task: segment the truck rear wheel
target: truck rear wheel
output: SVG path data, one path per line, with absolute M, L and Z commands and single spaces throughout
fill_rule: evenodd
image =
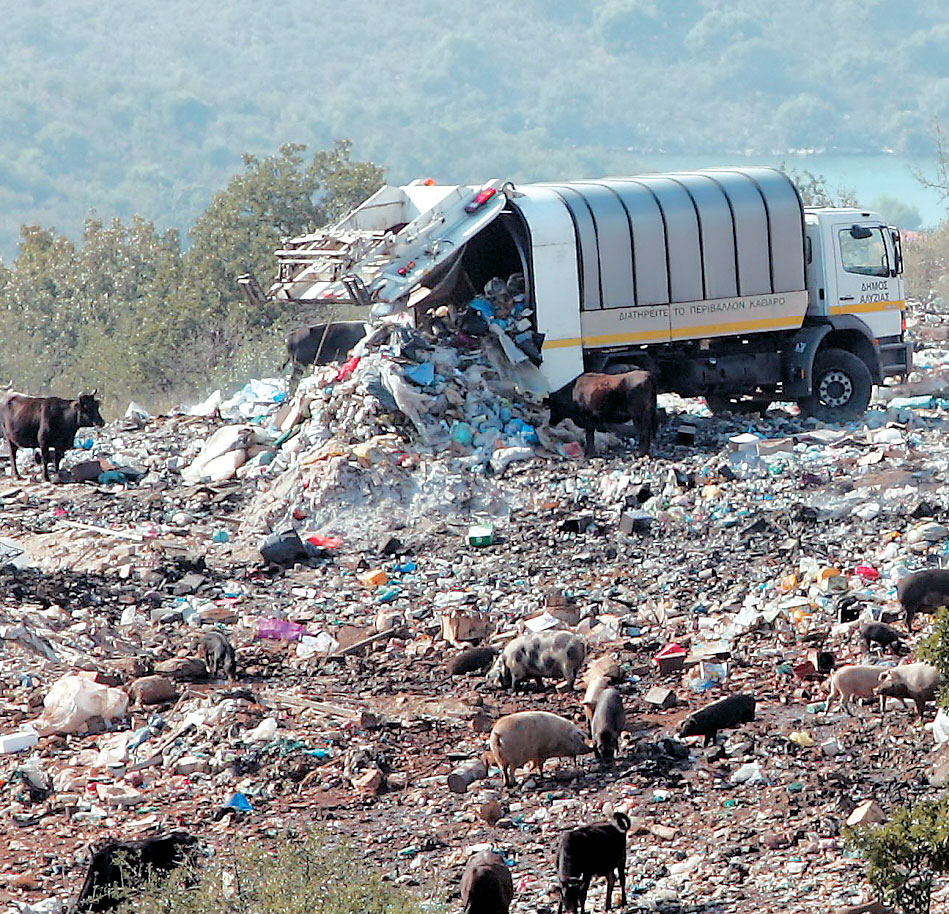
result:
M 861 358 L 845 350 L 832 348 L 818 352 L 814 362 L 812 394 L 798 401 L 802 411 L 823 421 L 844 421 L 857 418 L 862 415 L 868 406 L 873 386 L 870 370 Z

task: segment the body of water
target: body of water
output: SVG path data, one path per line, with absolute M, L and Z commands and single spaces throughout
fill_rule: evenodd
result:
M 947 217 L 947 201 L 941 201 L 938 192 L 926 188 L 914 177 L 912 169 L 917 169 L 930 178 L 936 176 L 936 163 L 934 159 L 911 160 L 889 155 L 863 156 L 821 155 L 736 158 L 723 155 L 655 155 L 636 158 L 638 163 L 656 171 L 672 171 L 734 165 L 760 165 L 780 167 L 799 172 L 807 171 L 826 178 L 828 187 L 833 191 L 842 188 L 851 189 L 862 206 L 869 206 L 874 199 L 882 195 L 893 197 L 915 208 L 922 217 L 924 227 L 933 227 Z

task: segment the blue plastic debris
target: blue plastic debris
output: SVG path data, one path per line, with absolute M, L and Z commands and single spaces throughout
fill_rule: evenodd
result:
M 232 808 L 242 812 L 252 812 L 253 808 L 246 796 L 238 791 L 224 804 L 223 809 Z
M 406 379 L 420 386 L 426 386 L 432 384 L 435 378 L 435 371 L 434 366 L 430 363 L 421 363 L 403 369 L 403 373 Z

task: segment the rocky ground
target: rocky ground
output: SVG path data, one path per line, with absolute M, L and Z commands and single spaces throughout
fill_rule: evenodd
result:
M 863 865 L 844 848 L 840 826 L 870 798 L 883 812 L 939 791 L 945 774 L 932 732 L 905 709 L 824 710 L 825 676 L 813 669 L 814 649 L 834 653 L 838 665 L 861 658 L 853 622 L 838 621 L 849 604 L 868 617 L 893 615 L 896 580 L 909 569 L 939 563 L 949 550 L 949 408 L 937 379 L 949 355 L 930 342 L 910 388 L 885 388 L 864 422 L 828 429 L 777 406 L 764 415 L 712 417 L 702 402 L 663 397 L 667 414 L 652 458 L 635 458 L 624 448 L 584 460 L 567 436 L 549 437 L 532 407 L 514 413 L 539 431 L 485 451 L 476 422 L 490 396 L 505 397 L 463 365 L 438 365 L 480 391 L 477 404 L 441 390 L 435 393 L 474 430 L 474 439 L 440 443 L 435 427 L 411 428 L 386 407 L 345 412 L 346 397 L 364 405 L 366 390 L 321 376 L 311 386 L 309 418 L 287 426 L 286 406 L 245 398 L 242 415 L 148 417 L 141 411 L 88 435 L 89 449 L 70 453 L 67 467 L 102 458 L 101 472 L 85 483 L 0 482 L 0 738 L 38 721 L 37 744 L 0 755 L 0 893 L 19 909 L 52 912 L 76 894 L 90 843 L 184 828 L 219 847 L 236 836 L 269 836 L 289 825 L 316 824 L 347 834 L 391 879 L 456 910 L 461 869 L 472 847 L 493 846 L 513 865 L 517 911 L 555 910 L 553 852 L 559 831 L 621 808 L 633 818 L 628 857 L 629 908 L 673 911 L 822 911 L 866 897 Z M 491 690 L 480 673 L 451 678 L 445 663 L 460 650 L 444 638 L 445 618 L 483 628 L 495 645 L 524 627 L 565 627 L 586 637 L 590 656 L 614 659 L 629 723 L 615 767 L 602 769 L 592 756 L 548 762 L 541 773 L 520 770 L 516 788 L 505 789 L 496 768 L 460 794 L 448 789 L 448 773 L 484 752 L 492 722 L 515 709 L 551 709 L 581 724 L 582 682 L 511 694 Z M 757 696 L 756 722 L 721 734 L 713 747 L 675 738 L 682 717 L 713 699 L 739 690 Z M 43 706 L 57 680 L 82 671 L 88 680 L 132 698 L 111 714 Z M 236 474 L 181 476 L 216 430 L 247 427 Z M 196 645 L 202 629 L 225 631 L 238 651 L 237 681 L 208 677 Z M 262 535 L 290 524 L 313 541 L 293 562 L 266 563 L 257 549 Z M 652 658 L 671 642 L 685 647 L 682 667 L 663 671 Z M 469 526 L 480 523 L 493 528 L 493 545 L 470 545 Z M 601 881 L 590 892 L 592 911 L 605 903 Z M 930 623 L 920 618 L 913 643 Z

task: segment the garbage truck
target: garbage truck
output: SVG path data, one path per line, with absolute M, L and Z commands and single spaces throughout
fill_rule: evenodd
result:
M 873 385 L 912 370 L 912 345 L 906 341 L 900 234 L 876 213 L 857 208 L 805 207 L 792 180 L 780 170 L 764 167 L 733 167 L 630 177 L 519 185 L 494 179 L 482 185 L 439 185 L 429 180 L 384 187 L 333 226 L 287 241 L 277 255 L 280 270 L 269 296 L 314 305 L 346 301 L 370 307 L 376 315 L 437 304 L 448 278 L 462 278 L 474 292 L 494 278 L 521 273 L 528 307 L 517 318 L 517 330 L 529 326 L 539 344 L 539 369 L 552 392 L 586 372 L 648 367 L 655 372 L 659 390 L 705 397 L 712 409 L 758 409 L 772 400 L 796 401 L 805 412 L 828 421 L 856 418 L 868 407 Z

